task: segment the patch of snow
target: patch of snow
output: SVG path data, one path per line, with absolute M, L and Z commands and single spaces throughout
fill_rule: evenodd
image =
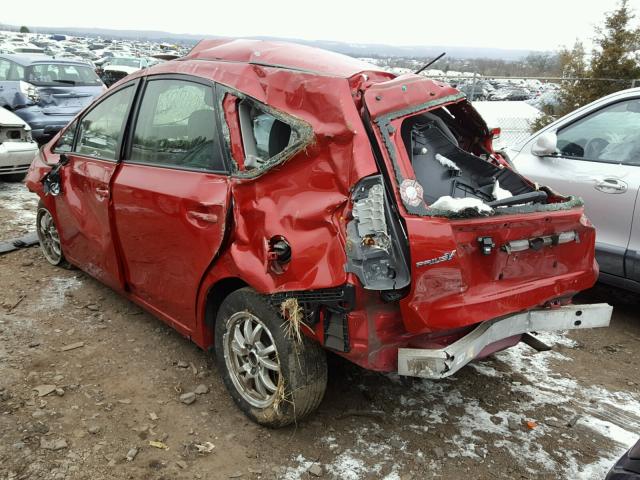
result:
M 38 198 L 36 195 L 28 191 L 25 185 L 21 183 L 4 182 L 0 182 L 0 208 L 13 212 L 13 218 L 6 220 L 9 226 L 33 230 L 35 229 L 35 222 L 37 210 Z
M 494 186 L 492 194 L 495 199 L 496 200 L 500 200 L 512 197 L 513 196 L 511 192 L 507 190 L 500 187 L 499 182 L 500 181 L 496 180 Z
M 498 359 L 506 362 L 511 368 L 529 381 L 531 385 L 514 385 L 511 390 L 524 393 L 532 399 L 528 402 L 522 402 L 521 409 L 527 410 L 546 405 L 555 405 L 566 411 L 568 416 L 579 415 L 578 424 L 618 444 L 612 451 L 602 453 L 602 458 L 592 464 L 582 468 L 576 467 L 577 463 L 571 460 L 578 454 L 570 450 L 562 451 L 569 464 L 564 476 L 568 478 L 603 478 L 610 467 L 637 439 L 637 433 L 640 428 L 640 400 L 626 392 L 612 392 L 602 387 L 580 385 L 576 380 L 553 372 L 549 365 L 550 361 L 570 361 L 571 359 L 557 352 L 531 353 L 521 344 L 496 355 Z M 541 340 L 547 342 L 554 337 L 559 338 L 558 334 L 547 333 L 539 335 Z M 570 348 L 576 343 L 566 338 L 562 343 Z
M 283 479 L 286 480 L 299 480 L 304 475 L 314 462 L 307 460 L 303 456 L 299 454 L 295 459 L 298 463 L 298 467 L 288 467 L 284 474 Z
M 384 375 L 389 382 L 376 388 L 388 388 L 397 400 L 393 411 L 388 412 L 393 423 L 402 424 L 411 432 L 434 431 L 447 424 L 447 436 L 441 442 L 446 458 L 467 458 L 477 462 L 490 461 L 496 448 L 501 449 L 533 477 L 564 478 L 587 480 L 604 477 L 611 466 L 636 440 L 640 426 L 640 399 L 633 393 L 611 391 L 601 386 L 585 385 L 552 367 L 556 364 L 573 360 L 559 351 L 535 352 L 523 343 L 495 355 L 490 361 L 470 363 L 469 368 L 488 382 L 502 385 L 515 399 L 496 405 L 489 390 L 484 394 L 462 393 L 467 391 L 461 384 L 464 380 L 454 376 L 438 381 L 414 379 L 409 382 L 392 373 Z M 396 431 L 391 431 L 375 422 L 364 422 L 343 434 L 349 434 L 349 443 L 340 435 L 330 435 L 319 439 L 319 443 L 332 447 L 340 442 L 341 453 L 323 465 L 329 477 L 351 480 L 370 478 L 384 478 L 396 480 L 405 467 L 419 458 L 432 472 L 441 469 L 443 460 L 434 460 L 433 451 L 423 453 Z M 573 429 L 590 432 L 595 446 L 595 456 L 586 463 L 583 453 L 576 449 L 576 433 Z M 558 332 L 545 332 L 538 335 L 541 341 L 567 349 L 575 348 L 577 343 Z M 298 455 L 296 467 L 290 468 L 284 478 L 291 480 L 304 479 L 311 462 Z M 537 425 L 531 430 L 521 423 L 532 419 Z M 577 415 L 578 419 L 574 427 L 562 426 Z M 551 448 L 543 439 L 551 436 L 557 439 Z
M 443 166 L 450 169 L 451 170 L 460 171 L 460 169 L 455 162 L 444 156 L 438 153 L 435 155 L 435 159 Z
M 338 478 L 346 480 L 358 480 L 366 474 L 370 472 L 370 470 L 363 461 L 353 456 L 350 450 L 342 453 L 331 463 L 326 465 L 327 470 Z
M 41 297 L 38 303 L 38 310 L 46 310 L 59 309 L 64 306 L 66 301 L 65 294 L 66 292 L 75 290 L 82 285 L 82 281 L 76 276 L 70 277 L 56 277 L 49 279 L 49 283 L 41 292 Z
M 454 198 L 450 196 L 443 196 L 430 205 L 431 208 L 456 213 L 469 209 L 474 209 L 481 213 L 486 213 L 490 214 L 493 213 L 493 209 L 477 198 L 468 197 L 464 198 Z

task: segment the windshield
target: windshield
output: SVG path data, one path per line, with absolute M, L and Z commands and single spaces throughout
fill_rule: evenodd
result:
M 101 85 L 102 82 L 90 66 L 86 66 L 58 63 L 44 64 L 40 63 L 26 68 L 25 77 L 28 82 L 38 86 L 66 85 L 87 86 L 94 86 Z
M 134 58 L 114 58 L 110 60 L 109 59 L 108 65 L 112 65 L 127 66 L 139 68 L 141 67 L 141 64 L 140 59 Z

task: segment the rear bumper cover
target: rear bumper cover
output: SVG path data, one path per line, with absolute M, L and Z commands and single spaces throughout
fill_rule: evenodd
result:
M 398 348 L 398 374 L 408 376 L 437 379 L 452 375 L 468 363 L 478 357 L 487 347 L 515 336 L 530 332 L 551 331 L 605 327 L 609 325 L 613 307 L 607 304 L 592 304 L 588 305 L 571 305 L 555 308 L 533 310 L 482 323 L 471 332 L 457 341 L 443 348 L 433 349 Z

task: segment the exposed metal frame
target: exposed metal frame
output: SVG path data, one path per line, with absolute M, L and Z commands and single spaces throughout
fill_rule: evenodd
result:
M 445 378 L 455 373 L 479 355 L 487 346 L 512 337 L 526 333 L 544 331 L 557 331 L 603 327 L 609 326 L 613 307 L 605 303 L 584 305 L 571 305 L 554 308 L 533 310 L 482 323 L 471 332 L 450 345 L 439 349 L 425 349 L 403 348 L 398 349 L 398 375 L 437 379 Z

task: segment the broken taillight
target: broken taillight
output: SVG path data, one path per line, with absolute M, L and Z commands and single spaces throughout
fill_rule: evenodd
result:
M 400 242 L 401 233 L 398 224 L 398 219 L 392 216 L 383 180 L 380 175 L 363 178 L 356 186 L 352 195 L 352 219 L 347 225 L 347 241 L 346 250 L 348 261 L 345 270 L 355 273 L 366 289 L 377 290 L 395 290 L 403 288 L 410 283 L 410 274 L 405 254 Z

